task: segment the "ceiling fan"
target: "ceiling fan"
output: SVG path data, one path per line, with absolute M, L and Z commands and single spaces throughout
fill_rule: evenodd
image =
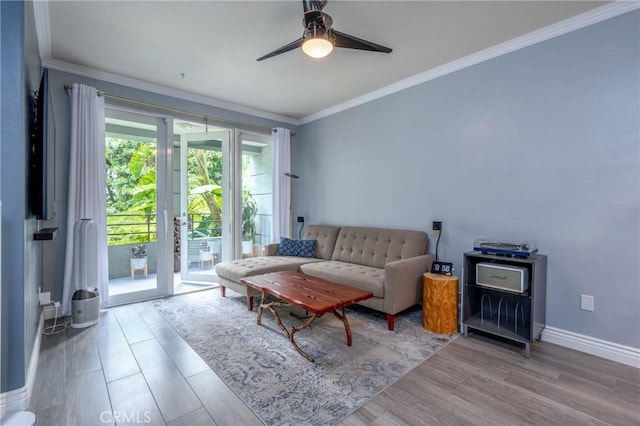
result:
M 327 56 L 336 47 L 364 50 L 387 53 L 393 52 L 390 48 L 340 32 L 332 28 L 333 21 L 331 17 L 322 11 L 327 4 L 327 0 L 303 0 L 304 15 L 303 24 L 305 29 L 302 37 L 257 59 L 257 61 L 261 61 L 301 47 L 306 54 L 314 58 L 321 58 Z

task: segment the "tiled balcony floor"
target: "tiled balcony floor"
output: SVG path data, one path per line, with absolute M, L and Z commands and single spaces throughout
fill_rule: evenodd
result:
M 148 273 L 147 277 L 144 277 L 141 272 L 137 271 L 134 280 L 130 277 L 113 278 L 109 280 L 109 295 L 116 295 L 128 293 L 136 291 L 147 290 L 156 288 L 157 273 Z M 178 272 L 174 274 L 174 294 L 181 294 L 190 292 L 203 290 L 218 286 L 218 282 L 206 281 L 181 281 L 181 274 Z M 197 273 L 201 275 L 210 275 L 213 280 L 215 271 L 211 270 L 198 270 Z

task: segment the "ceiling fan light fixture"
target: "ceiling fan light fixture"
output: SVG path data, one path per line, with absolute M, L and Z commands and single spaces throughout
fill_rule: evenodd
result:
M 304 15 L 302 21 L 304 29 L 303 36 L 269 53 L 258 58 L 257 61 L 261 61 L 296 49 L 301 48 L 305 54 L 313 58 L 321 58 L 325 57 L 331 53 L 335 47 L 386 53 L 391 53 L 392 49 L 348 34 L 342 33 L 336 30 L 332 29 L 333 21 L 330 15 L 322 12 L 328 0 L 302 0 L 303 4 Z
M 314 26 L 313 30 L 306 33 L 302 45 L 303 52 L 309 56 L 317 59 L 325 57 L 333 51 L 335 42 L 328 31 L 319 30 Z
M 304 53 L 313 58 L 319 59 L 325 57 L 331 53 L 333 49 L 333 44 L 329 41 L 323 38 L 312 38 L 305 40 L 302 46 Z

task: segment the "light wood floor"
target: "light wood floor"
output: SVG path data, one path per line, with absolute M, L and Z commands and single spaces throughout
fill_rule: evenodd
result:
M 532 344 L 530 360 L 521 355 L 525 349 L 475 334 L 467 338 L 460 337 L 383 392 L 352 415 L 342 421 L 341 425 L 438 425 L 443 424 L 466 425 L 583 425 L 587 424 L 640 425 L 640 370 L 545 342 Z
M 341 425 L 401 425 L 480 424 L 484 425 L 555 424 L 569 425 L 588 424 L 640 425 L 640 370 L 544 342 L 532 345 L 530 360 L 524 359 L 518 347 L 474 334 L 467 339 L 460 337 L 354 413 L 342 420 Z M 70 329 L 58 335 L 42 337 L 40 360 L 30 407 L 37 417 L 37 425 L 86 426 L 112 424 L 190 425 L 251 425 L 262 423 L 162 318 L 150 305 L 143 303 L 114 308 L 104 313 L 98 326 L 85 329 Z

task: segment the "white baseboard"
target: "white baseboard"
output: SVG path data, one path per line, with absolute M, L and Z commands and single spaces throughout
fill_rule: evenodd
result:
M 542 333 L 542 340 L 590 354 L 637 368 L 640 368 L 640 349 L 614 343 L 552 327 L 546 326 Z
M 50 305 L 47 305 L 43 308 L 44 320 L 54 319 L 57 313 L 57 316 L 59 319 L 62 313 L 62 309 L 61 304 L 57 307 L 52 304 L 48 304 Z
M 27 370 L 25 384 L 23 387 L 6 392 L 0 394 L 0 418 L 4 417 L 5 414 L 16 411 L 23 411 L 27 410 L 29 406 L 36 375 L 39 358 L 41 342 L 41 333 L 44 323 L 44 312 L 42 312 L 40 318 L 31 356 L 29 361 L 29 365 Z

